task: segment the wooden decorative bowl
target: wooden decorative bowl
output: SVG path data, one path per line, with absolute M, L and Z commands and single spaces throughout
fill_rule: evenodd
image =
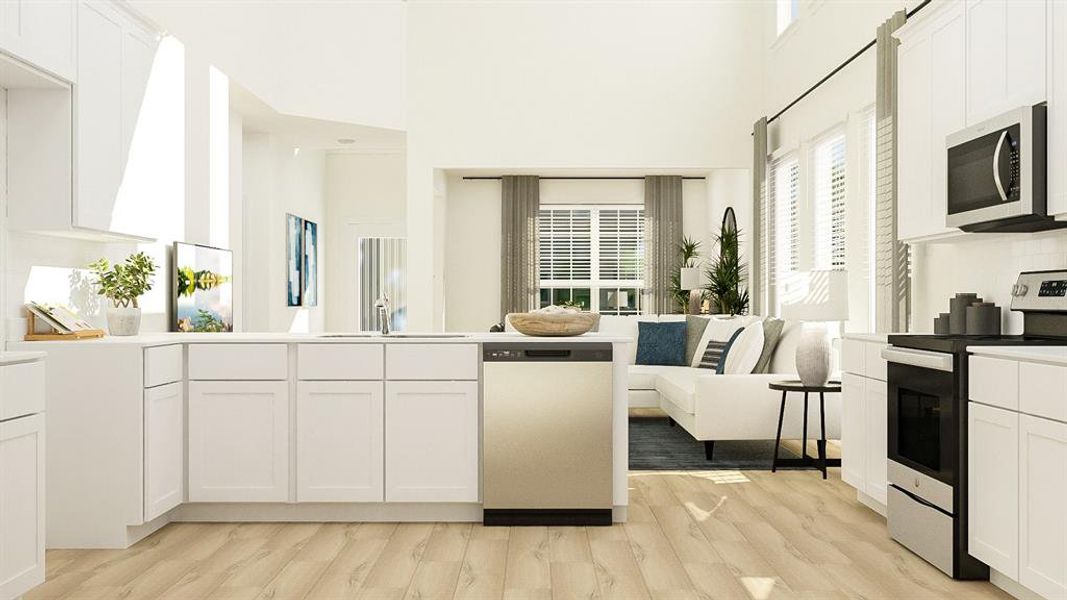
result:
M 508 319 L 514 328 L 524 335 L 542 337 L 566 337 L 582 335 L 594 329 L 599 323 L 599 314 L 584 312 L 573 312 L 569 313 L 508 313 Z

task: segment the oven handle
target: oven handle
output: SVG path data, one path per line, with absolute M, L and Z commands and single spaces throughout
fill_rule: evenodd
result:
M 949 354 L 928 351 L 898 348 L 890 346 L 882 349 L 880 356 L 890 362 L 953 373 L 953 356 Z

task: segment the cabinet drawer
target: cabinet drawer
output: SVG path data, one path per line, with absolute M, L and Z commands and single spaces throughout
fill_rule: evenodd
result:
M 183 357 L 181 345 L 171 345 L 169 346 L 152 347 L 144 349 L 144 387 L 148 388 L 180 381 L 183 377 Z
M 882 381 L 887 381 L 887 361 L 881 355 L 881 351 L 887 345 L 882 343 L 872 342 L 867 342 L 864 344 L 865 354 L 865 375 L 869 378 L 876 379 Z
M 841 368 L 843 372 L 861 376 L 865 375 L 865 342 L 857 340 L 845 339 L 842 342 Z
M 285 344 L 192 344 L 188 346 L 189 380 L 283 380 L 288 378 L 288 350 Z
M 478 376 L 478 346 L 474 344 L 413 344 L 395 343 L 386 346 L 386 367 L 387 379 L 396 380 L 476 380 Z
M 302 380 L 379 380 L 384 378 L 384 347 L 379 344 L 302 344 L 298 346 L 297 371 L 298 378 Z
M 1019 371 L 1018 362 L 980 356 L 971 356 L 968 361 L 969 377 L 969 400 L 1013 410 L 1018 410 L 1019 402 L 1018 398 L 1019 390 Z
M 1019 364 L 1019 411 L 1032 415 L 1067 422 L 1067 367 L 1024 362 Z
M 33 362 L 7 365 L 0 367 L 0 420 L 41 412 L 45 410 L 45 364 L 39 361 Z

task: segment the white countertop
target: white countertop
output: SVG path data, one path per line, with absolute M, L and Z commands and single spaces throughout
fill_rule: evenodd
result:
M 45 352 L 26 351 L 10 352 L 4 352 L 0 351 L 0 365 L 5 365 L 26 362 L 30 362 L 43 359 L 47 356 Z
M 968 351 L 977 355 L 1021 361 L 1060 365 L 1067 366 L 1067 346 L 967 346 Z
M 889 334 L 881 333 L 842 333 L 842 339 L 861 341 L 865 342 L 886 343 L 888 342 L 887 338 Z
M 482 343 L 490 342 L 563 343 L 579 342 L 584 343 L 628 343 L 634 341 L 626 336 L 592 333 L 570 337 L 535 337 L 512 333 L 455 333 L 456 337 L 444 337 L 439 333 L 430 333 L 423 337 L 418 333 L 404 333 L 404 337 L 371 334 L 367 336 L 325 332 L 321 333 L 164 333 L 160 332 L 127 337 L 107 336 L 103 338 L 72 341 L 39 341 L 35 342 L 13 341 L 8 343 L 9 347 L 24 351 L 28 348 L 69 347 L 73 345 L 107 345 L 154 346 L 189 343 L 340 343 L 347 344 L 370 343 Z

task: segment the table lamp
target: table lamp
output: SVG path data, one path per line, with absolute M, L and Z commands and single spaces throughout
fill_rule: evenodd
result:
M 701 269 L 697 267 L 682 267 L 680 270 L 680 288 L 684 291 L 689 291 L 689 314 L 695 315 L 700 314 L 700 307 L 702 298 L 701 287 Z
M 848 305 L 847 272 L 839 270 L 814 270 L 794 273 L 785 280 L 783 288 L 781 315 L 783 319 L 803 321 L 802 330 L 795 357 L 797 372 L 804 386 L 817 387 L 825 385 L 829 379 L 831 364 L 831 343 L 825 323 L 848 320 Z

